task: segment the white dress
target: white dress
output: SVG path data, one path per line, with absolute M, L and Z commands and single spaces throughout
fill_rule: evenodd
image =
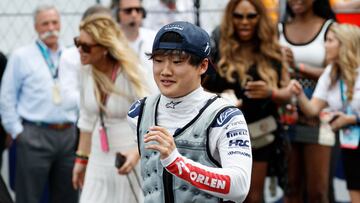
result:
M 122 152 L 137 146 L 134 133 L 130 128 L 127 122 L 127 113 L 132 102 L 137 99 L 128 80 L 124 74 L 120 73 L 117 77 L 115 83 L 120 90 L 129 96 L 121 96 L 112 94 L 108 97 L 107 108 L 108 114 L 104 118 L 107 131 L 109 146 L 110 151 L 106 153 L 101 150 L 100 141 L 100 137 L 98 131 L 100 125 L 99 118 L 99 109 L 95 99 L 94 88 L 94 83 L 90 67 L 83 67 L 81 73 L 81 99 L 80 118 L 77 126 L 83 131 L 88 132 L 92 132 L 92 138 L 91 151 L 85 177 L 84 185 L 79 202 L 84 203 L 127 203 L 138 202 L 142 202 L 142 194 L 141 187 L 135 176 L 135 172 L 131 172 L 128 176 L 118 174 L 115 165 L 115 156 L 116 152 Z M 136 193 L 136 199 L 134 196 Z

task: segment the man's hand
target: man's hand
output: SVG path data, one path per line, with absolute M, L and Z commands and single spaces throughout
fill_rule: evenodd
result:
M 150 127 L 149 131 L 144 137 L 144 143 L 150 143 L 146 145 L 145 148 L 155 150 L 160 152 L 160 159 L 164 159 L 168 157 L 176 148 L 176 146 L 173 137 L 165 128 L 157 126 L 152 126 L 154 127 Z

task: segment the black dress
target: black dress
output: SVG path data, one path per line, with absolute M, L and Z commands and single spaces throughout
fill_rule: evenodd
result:
M 270 97 L 263 99 L 253 99 L 249 98 L 244 94 L 246 90 L 242 88 L 236 74 L 234 74 L 235 83 L 229 82 L 218 74 L 214 74 L 205 77 L 202 84 L 204 88 L 211 92 L 220 93 L 226 90 L 233 90 L 237 98 L 242 100 L 242 105 L 240 109 L 244 115 L 247 123 L 250 124 L 259 120 L 267 117 L 272 116 L 278 120 L 278 108 L 276 103 L 272 101 Z M 264 161 L 269 160 L 271 154 L 270 152 L 275 148 L 271 145 L 261 148 L 253 149 L 253 159 L 256 161 Z M 248 74 L 253 78 L 253 81 L 261 80 L 259 74 L 258 74 L 256 65 L 253 65 L 249 70 Z M 275 66 L 279 78 L 280 78 L 281 66 Z M 279 122 L 278 124 L 278 131 L 274 135 L 278 136 L 281 129 Z

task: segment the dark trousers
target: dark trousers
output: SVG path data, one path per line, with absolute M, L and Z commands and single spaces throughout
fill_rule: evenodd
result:
M 4 181 L 3 180 L 2 176 L 0 174 L 0 202 L 3 203 L 13 203 L 12 199 L 11 198 L 10 194 Z
M 3 164 L 2 163 L 2 156 L 4 149 L 5 151 L 5 147 L 6 137 L 7 135 L 1 124 L 1 118 L 0 121 L 0 169 L 1 169 Z
M 16 200 L 17 203 L 39 203 L 46 183 L 48 180 L 50 193 L 50 203 L 77 203 L 77 191 L 74 190 L 72 186 L 72 172 L 75 156 L 76 130 L 75 126 L 62 130 L 57 130 L 26 123 L 24 123 L 24 130 L 17 140 L 16 165 L 16 178 L 15 182 Z

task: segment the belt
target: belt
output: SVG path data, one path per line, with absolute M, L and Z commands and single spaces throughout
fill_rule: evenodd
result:
M 69 122 L 65 123 L 52 123 L 40 122 L 36 122 L 30 121 L 23 119 L 23 123 L 26 124 L 34 125 L 39 127 L 43 127 L 56 130 L 62 130 L 67 129 L 75 125 L 74 124 L 74 123 Z

